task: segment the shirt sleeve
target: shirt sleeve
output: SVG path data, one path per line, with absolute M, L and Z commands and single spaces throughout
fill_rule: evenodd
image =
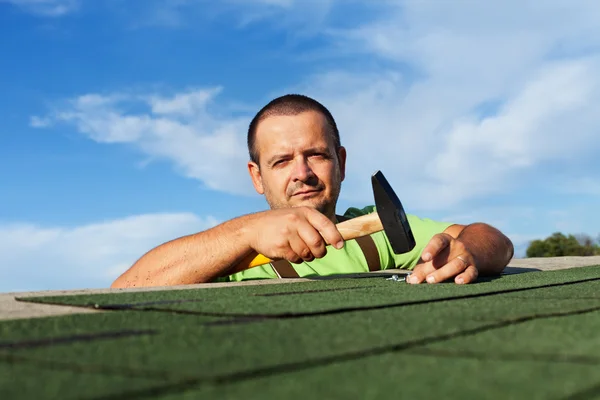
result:
M 228 281 L 235 282 L 258 279 L 273 279 L 278 278 L 269 263 L 262 265 L 247 269 L 234 274 L 230 275 L 226 277 Z

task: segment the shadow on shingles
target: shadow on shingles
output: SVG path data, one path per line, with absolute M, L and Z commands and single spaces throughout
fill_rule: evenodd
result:
M 290 295 L 307 294 L 321 293 L 342 291 L 362 289 L 371 288 L 375 286 L 370 285 L 368 286 L 349 287 L 343 288 L 322 289 L 314 290 L 293 291 L 289 292 L 279 292 L 267 293 L 251 294 L 251 296 L 265 297 L 280 296 Z
M 579 400 L 598 399 L 600 396 L 600 383 L 593 386 L 584 389 L 578 392 L 572 393 L 567 396 L 563 398 L 566 400 Z
M 5 350 L 38 348 L 59 345 L 76 343 L 77 342 L 89 342 L 101 340 L 110 340 L 122 338 L 128 338 L 134 336 L 149 335 L 153 335 L 157 333 L 157 330 L 147 330 L 123 330 L 82 334 L 78 334 L 62 336 L 33 339 L 16 341 L 0 341 L 0 349 Z
M 305 277 L 305 279 L 314 280 L 321 280 L 344 279 L 351 278 L 355 279 L 366 278 L 388 278 L 393 275 L 406 276 L 412 272 L 409 270 L 387 270 L 379 272 L 358 273 L 346 274 L 342 274 L 322 276 L 311 276 Z M 502 276 L 533 272 L 542 272 L 543 270 L 536 268 L 513 267 L 507 266 L 500 275 L 480 276 L 477 281 L 472 283 L 473 284 L 483 282 L 490 282 L 502 277 Z M 453 279 L 449 279 L 448 281 L 441 283 L 453 283 Z
M 388 278 L 394 275 L 407 275 L 412 271 L 406 270 L 385 270 L 387 271 L 375 272 L 353 273 L 344 274 L 324 275 L 316 275 L 303 277 L 304 279 L 321 281 L 320 280 L 348 279 Z
M 205 302 L 207 299 L 178 299 L 174 300 L 166 300 L 128 303 L 111 303 L 107 304 L 91 303 L 84 305 L 86 307 L 92 307 L 96 309 L 111 310 L 143 310 L 144 307 L 159 305 L 173 304 L 192 303 Z M 283 296 L 288 295 L 309 294 L 353 290 L 371 288 L 375 286 L 371 285 L 368 286 L 340 288 L 312 290 L 285 292 L 264 293 L 256 294 L 250 294 L 250 296 L 262 297 Z
M 524 273 L 537 272 L 541 272 L 542 270 L 535 268 L 520 268 L 510 267 L 506 266 L 502 273 L 498 275 L 483 276 L 479 276 L 475 283 L 492 282 L 503 277 L 504 276 L 520 274 Z
M 414 348 L 406 351 L 409 354 L 437 357 L 456 358 L 465 358 L 483 360 L 508 361 L 523 361 L 568 363 L 590 365 L 600 365 L 600 357 L 593 357 L 582 355 L 530 353 L 521 352 L 517 353 L 499 353 L 485 352 L 487 353 L 464 350 L 450 350 L 422 348 Z
M 503 275 L 511 275 L 529 272 L 540 272 L 543 270 L 536 268 L 532 268 L 514 267 L 506 266 L 502 274 Z

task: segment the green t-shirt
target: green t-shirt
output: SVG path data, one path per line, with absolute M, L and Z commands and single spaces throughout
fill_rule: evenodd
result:
M 420 257 L 422 251 L 433 235 L 444 231 L 452 223 L 439 222 L 428 219 L 423 219 L 407 214 L 408 219 L 416 242 L 415 248 L 408 253 L 400 254 L 394 253 L 387 237 L 383 231 L 377 232 L 371 235 L 378 250 L 382 270 L 399 268 L 406 269 L 413 269 Z M 369 272 L 368 264 L 361 249 L 356 240 L 348 240 L 342 249 L 337 249 L 331 246 L 327 246 L 327 254 L 323 257 L 312 261 L 292 265 L 300 277 L 321 276 L 340 274 Z M 218 279 L 218 281 L 238 281 L 254 279 L 278 278 L 270 264 L 263 264 L 231 275 L 227 277 Z M 349 208 L 343 216 L 352 218 L 368 214 L 375 211 L 375 206 L 369 206 L 362 209 L 354 208 Z

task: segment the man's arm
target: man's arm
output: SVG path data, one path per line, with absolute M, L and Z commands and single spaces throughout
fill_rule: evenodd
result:
M 149 251 L 138 260 L 125 272 L 115 280 L 110 287 L 115 288 L 151 286 L 163 286 L 209 282 L 230 266 L 242 260 L 251 250 L 247 236 L 248 232 L 244 228 L 248 225 L 247 217 L 241 217 L 224 223 L 206 231 L 185 236 L 165 243 Z
M 464 227 L 460 233 L 456 238 L 461 241 L 474 258 L 474 261 L 480 274 L 489 275 L 500 274 L 511 260 L 514 254 L 514 248 L 511 240 L 494 227 L 483 223 L 475 223 Z
M 492 226 L 482 223 L 475 223 L 467 226 L 461 225 L 452 225 L 443 232 L 434 236 L 424 249 L 420 260 L 409 279 L 408 283 L 420 283 L 424 281 L 431 283 L 441 282 L 451 278 L 457 283 L 470 283 L 477 279 L 479 274 L 488 275 L 501 273 L 513 256 L 514 252 L 513 245 L 509 238 Z
M 260 253 L 272 259 L 286 259 L 292 262 L 310 261 L 326 255 L 325 243 L 333 243 L 338 248 L 343 247 L 343 239 L 332 221 L 314 209 L 303 207 L 261 212 L 233 219 L 206 231 L 182 237 L 163 244 L 151 250 L 144 255 L 112 284 L 112 288 L 177 285 L 209 282 L 221 275 L 255 252 Z

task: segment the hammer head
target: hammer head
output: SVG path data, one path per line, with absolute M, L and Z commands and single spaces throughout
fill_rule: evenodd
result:
M 372 177 L 372 183 L 376 210 L 384 228 L 384 231 L 392 247 L 393 251 L 397 254 L 405 253 L 410 251 L 415 247 L 416 243 L 410 225 L 400 201 L 381 171 L 377 171 Z

